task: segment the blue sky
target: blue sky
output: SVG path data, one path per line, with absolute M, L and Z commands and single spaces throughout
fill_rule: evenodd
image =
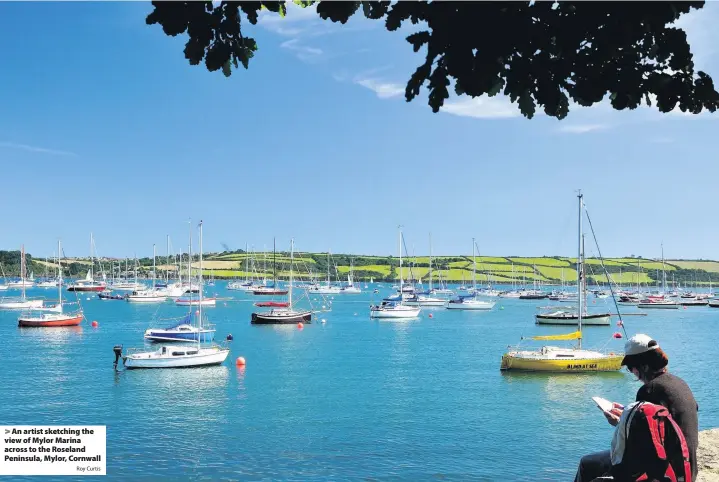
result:
M 264 16 L 258 26 L 245 25 L 246 33 L 256 38 L 260 47 L 248 70 L 237 71 L 229 78 L 189 65 L 183 55 L 185 37 L 167 38 L 158 26 L 145 26 L 150 3 L 0 3 L 0 43 L 6 46 L 0 71 L 0 164 L 3 172 L 1 249 L 18 248 L 22 242 L 37 257 L 51 254 L 60 236 L 67 255 L 87 255 L 90 231 L 102 256 L 151 255 L 153 242 L 163 252 L 167 233 L 176 247 L 186 246 L 187 218 L 205 221 L 205 250 L 270 246 L 274 235 L 285 250 L 292 236 L 300 250 L 385 254 L 396 254 L 396 225 L 403 224 L 409 251 L 428 253 L 428 232 L 432 232 L 434 254 L 471 253 L 471 237 L 475 237 L 483 255 L 575 255 L 576 189 L 582 188 L 604 255 L 659 257 L 662 241 L 667 258 L 719 258 L 716 242 L 719 228 L 713 221 L 717 203 L 717 114 L 662 114 L 647 108 L 617 113 L 606 105 L 573 110 L 564 122 L 540 116 L 526 121 L 506 98 L 455 98 L 437 115 L 426 105 L 426 89 L 412 104 L 404 102 L 403 86 L 422 58 L 405 41 L 406 32 L 387 32 L 381 23 L 358 18 L 343 26 L 320 20 L 313 11 L 291 7 L 286 18 Z M 719 78 L 719 32 L 711 32 L 719 17 L 719 4 L 712 3 L 680 20 L 688 34 L 698 67 Z

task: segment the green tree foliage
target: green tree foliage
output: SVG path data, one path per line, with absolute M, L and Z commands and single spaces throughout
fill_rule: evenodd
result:
M 358 2 L 302 1 L 297 3 L 304 7 L 315 4 L 318 17 L 343 24 L 359 11 L 371 20 L 383 20 L 388 31 L 396 31 L 409 21 L 421 29 L 406 37 L 415 52 L 423 51 L 424 59 L 407 81 L 405 96 L 408 103 L 419 95 L 423 86 L 429 87 L 428 102 L 434 112 L 438 112 L 453 89 L 456 94 L 474 97 L 503 93 L 516 103 L 524 116 L 531 119 L 539 106 L 547 116 L 563 119 L 569 113 L 570 99 L 580 106 L 591 106 L 608 96 L 614 109 L 635 109 L 643 103 L 651 106 L 653 97 L 660 112 L 669 112 L 677 106 L 684 112 L 698 113 L 705 109 L 714 112 L 719 104 L 719 96 L 709 75 L 695 69 L 685 31 L 671 26 L 681 15 L 703 7 L 704 1 L 670 2 L 473 2 L 425 1 L 414 2 L 364 1 Z M 154 9 L 145 19 L 148 25 L 159 24 L 167 35 L 189 34 L 184 53 L 191 65 L 203 62 L 210 71 L 220 70 L 227 76 L 241 63 L 246 70 L 258 47 L 256 41 L 242 33 L 242 19 L 255 26 L 261 8 L 285 16 L 285 2 L 223 2 L 215 5 L 211 2 L 152 2 Z

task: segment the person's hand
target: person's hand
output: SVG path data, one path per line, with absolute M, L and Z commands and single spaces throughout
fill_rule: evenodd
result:
M 609 423 L 613 426 L 617 426 L 620 420 L 621 416 L 623 412 L 623 406 L 617 403 L 613 403 L 613 408 L 608 411 L 603 411 L 603 412 Z

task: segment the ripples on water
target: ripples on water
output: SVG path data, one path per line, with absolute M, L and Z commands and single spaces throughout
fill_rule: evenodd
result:
M 114 371 L 112 347 L 121 342 L 127 347 L 142 346 L 142 334 L 156 315 L 165 318 L 183 314 L 183 308 L 133 305 L 118 301 L 84 300 L 87 318 L 101 323 L 96 330 L 87 323 L 75 329 L 18 329 L 14 313 L 0 312 L 1 358 L 3 366 L 0 417 L 4 424 L 107 424 L 108 477 L 119 480 L 403 480 L 571 480 L 580 455 L 609 447 L 612 430 L 589 397 L 597 395 L 624 402 L 632 400 L 639 386 L 627 373 L 591 375 L 541 375 L 501 373 L 498 368 L 501 354 L 523 334 L 565 332 L 566 328 L 534 327 L 535 301 L 502 300 L 491 313 L 451 312 L 430 308 L 416 321 L 371 321 L 368 316 L 369 293 L 355 296 L 335 297 L 332 312 L 320 314 L 327 324 L 316 322 L 303 328 L 248 325 L 252 304 L 246 301 L 226 302 L 207 310 L 220 338 L 234 334 L 231 357 L 223 366 L 183 370 Z M 629 332 L 645 332 L 657 337 L 670 356 L 670 369 L 688 381 L 700 404 L 701 428 L 719 426 L 716 379 L 706 362 L 706 353 L 713 353 L 719 310 L 695 308 L 676 312 L 650 312 L 648 317 L 625 317 Z M 613 328 L 591 327 L 585 329 L 587 346 L 604 344 L 621 349 L 624 340 L 610 341 Z M 239 355 L 247 358 L 247 368 L 240 369 L 231 362 Z

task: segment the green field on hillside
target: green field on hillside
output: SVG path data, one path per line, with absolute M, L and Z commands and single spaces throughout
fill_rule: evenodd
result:
M 520 263 L 533 265 L 544 266 L 549 266 L 566 267 L 571 266 L 569 262 L 563 259 L 560 259 L 549 257 L 531 258 L 517 257 L 509 258 L 509 261 L 516 263 Z

